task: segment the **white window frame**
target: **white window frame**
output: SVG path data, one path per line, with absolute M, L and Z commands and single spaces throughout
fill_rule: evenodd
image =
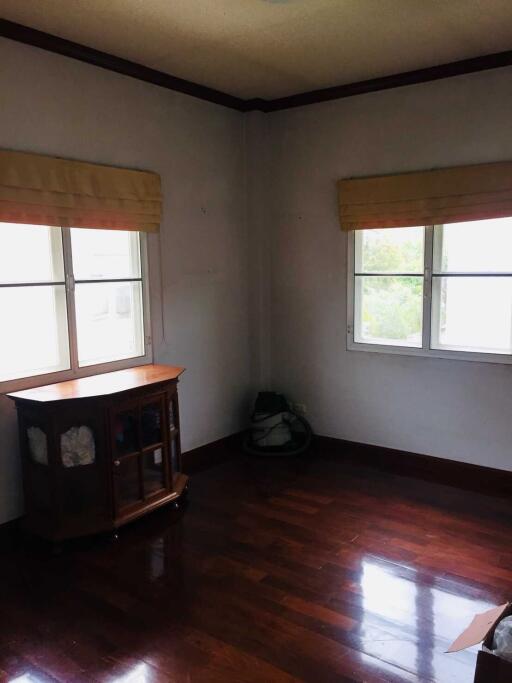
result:
M 365 351 L 375 353 L 425 357 L 474 362 L 482 362 L 500 364 L 512 364 L 512 354 L 503 354 L 434 349 L 430 347 L 431 340 L 433 259 L 434 225 L 427 225 L 425 229 L 424 252 L 424 270 L 423 275 L 424 281 L 423 304 L 422 347 L 415 347 L 354 342 L 355 283 L 355 231 L 348 232 L 347 257 L 347 312 L 346 347 L 348 351 Z M 482 277 L 486 274 L 474 274 Z
M 13 392 L 44 385 L 149 364 L 153 362 L 153 350 L 151 328 L 151 317 L 149 287 L 149 269 L 147 235 L 143 232 L 139 232 L 140 261 L 141 273 L 140 278 L 105 278 L 100 281 L 115 282 L 140 281 L 142 290 L 142 302 L 144 355 L 87 366 L 79 367 L 78 360 L 78 346 L 75 309 L 75 282 L 72 265 L 71 228 L 60 228 L 62 237 L 62 244 L 64 267 L 64 282 L 66 294 L 66 305 L 68 321 L 68 338 L 70 361 L 71 368 L 50 373 L 40 374 L 26 377 L 0 381 L 0 393 Z M 37 286 L 37 283 L 27 283 L 28 285 Z

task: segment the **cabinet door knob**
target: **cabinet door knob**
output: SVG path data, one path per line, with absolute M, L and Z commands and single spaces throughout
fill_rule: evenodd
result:
M 120 461 L 121 460 L 117 459 L 113 461 L 115 462 L 113 463 L 115 467 L 119 467 L 120 465 Z

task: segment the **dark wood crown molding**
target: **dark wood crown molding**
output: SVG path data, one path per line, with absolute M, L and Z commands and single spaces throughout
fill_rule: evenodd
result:
M 118 73 L 162 87 L 241 111 L 245 111 L 245 101 L 239 98 L 202 85 L 197 84 L 110 54 L 31 28 L 0 18 L 0 36 L 62 55 Z
M 418 84 L 512 65 L 512 50 L 501 52 L 415 70 L 352 83 L 298 94 L 263 102 L 265 107 L 263 111 L 269 112 L 333 100 L 410 85 Z
M 512 65 L 512 50 L 491 54 L 347 84 L 297 94 L 270 100 L 255 98 L 246 100 L 139 64 L 8 20 L 0 18 L 0 36 L 62 55 L 171 90 L 179 92 L 243 112 L 254 111 L 271 112 L 405 86 L 423 83 Z

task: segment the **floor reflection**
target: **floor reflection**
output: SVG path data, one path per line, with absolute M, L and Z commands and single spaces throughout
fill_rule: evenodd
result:
M 256 482 L 261 463 L 230 462 L 196 476 L 187 512 L 163 509 L 120 530 L 117 538 L 80 539 L 55 558 L 39 545 L 17 537 L 3 543 L 0 567 L 0 602 L 3 621 L 9 628 L 0 629 L 0 681 L 24 683 L 115 681 L 119 683 L 163 681 L 205 683 L 265 683 L 272 681 L 399 683 L 463 683 L 473 681 L 476 650 L 447 655 L 443 652 L 475 615 L 507 600 L 512 578 L 512 554 L 508 548 L 512 518 L 510 502 L 478 497 L 454 489 L 382 475 L 312 458 L 287 476 L 284 463 L 270 463 Z
M 152 678 L 147 663 L 142 662 L 133 667 L 133 669 L 126 674 L 121 676 L 114 679 L 112 683 L 149 683 Z
M 472 680 L 476 647 L 469 651 L 449 655 L 445 654 L 447 647 L 474 615 L 495 605 L 484 600 L 464 596 L 476 591 L 465 584 L 437 576 L 431 572 L 393 563 L 373 556 L 366 556 L 362 559 L 360 580 L 362 615 L 359 633 L 361 650 L 371 656 L 376 657 L 407 671 L 416 673 L 422 680 L 443 683 L 454 679 L 450 672 L 453 668 L 453 659 L 457 658 L 457 670 L 466 663 L 468 670 L 468 680 Z

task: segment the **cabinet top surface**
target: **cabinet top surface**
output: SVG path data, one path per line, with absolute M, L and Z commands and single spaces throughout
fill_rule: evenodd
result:
M 57 401 L 97 397 L 118 393 L 166 381 L 176 380 L 183 372 L 185 368 L 163 365 L 156 365 L 153 364 L 71 380 L 6 394 L 11 398 L 17 400 L 24 400 L 45 403 Z

